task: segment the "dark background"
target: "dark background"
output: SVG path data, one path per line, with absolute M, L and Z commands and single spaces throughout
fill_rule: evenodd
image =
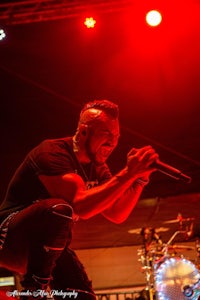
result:
M 121 136 L 118 147 L 109 159 L 111 170 L 115 173 L 125 165 L 127 153 L 132 146 L 139 147 L 150 144 L 159 152 L 161 160 L 183 171 L 192 177 L 192 182 L 188 184 L 178 181 L 158 172 L 152 175 L 152 181 L 145 189 L 135 211 L 123 225 L 111 224 L 100 216 L 76 225 L 77 234 L 73 243 L 76 248 L 84 248 L 125 245 L 140 243 L 139 235 L 131 236 L 126 232 L 131 229 L 146 226 L 160 227 L 164 221 L 176 219 L 178 211 L 184 216 L 199 219 L 200 163 L 199 159 L 200 147 L 199 139 L 200 75 L 200 2 L 193 0 L 183 2 L 177 1 L 161 3 L 159 8 L 163 13 L 163 21 L 158 28 L 151 28 L 145 24 L 144 16 L 150 7 L 133 2 L 133 6 L 128 5 L 117 10 L 93 12 L 97 21 L 96 28 L 88 30 L 83 26 L 86 10 L 75 17 L 70 17 L 60 20 L 4 26 L 8 37 L 0 43 L 0 93 L 1 97 L 0 108 L 1 151 L 0 162 L 0 194 L 3 199 L 9 179 L 16 168 L 29 150 L 44 139 L 61 137 L 74 134 L 80 109 L 85 102 L 95 99 L 109 99 L 117 103 L 120 108 Z M 178 226 L 176 222 L 169 226 Z M 170 228 L 170 234 L 176 229 Z

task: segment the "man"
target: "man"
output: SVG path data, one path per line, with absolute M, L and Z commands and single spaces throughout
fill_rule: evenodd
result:
M 77 130 L 73 137 L 44 141 L 30 152 L 15 173 L 8 187 L 8 191 L 1 207 L 4 220 L 1 226 L 2 237 L 1 235 L 0 265 L 24 275 L 22 285 L 25 291 L 45 290 L 48 285 L 56 291 L 71 289 L 86 291 L 78 296 L 83 299 L 88 299 L 94 294 L 91 284 L 81 264 L 75 254 L 69 247 L 71 239 L 71 228 L 74 220 L 80 219 L 88 219 L 100 213 L 111 222 L 120 223 L 127 219 L 137 202 L 144 187 L 148 183 L 150 174 L 155 170 L 149 166 L 159 157 L 150 145 L 139 149 L 134 148 L 128 153 L 126 166 L 116 175 L 112 177 L 106 161 L 109 156 L 118 143 L 119 133 L 118 106 L 107 100 L 89 102 L 85 105 L 81 112 Z M 45 299 L 45 294 L 39 294 L 37 298 L 35 294 L 21 295 L 21 299 L 31 300 L 35 299 Z M 53 297 L 61 300 L 58 294 Z

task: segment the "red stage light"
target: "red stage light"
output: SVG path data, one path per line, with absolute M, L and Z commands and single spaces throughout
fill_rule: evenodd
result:
M 149 11 L 146 15 L 146 21 L 149 25 L 154 27 L 159 25 L 161 23 L 162 19 L 162 17 L 159 11 L 155 10 L 153 10 Z
M 88 28 L 94 28 L 95 24 L 96 24 L 96 20 L 94 19 L 92 18 L 94 17 L 89 17 L 91 18 L 86 18 L 84 22 L 85 26 Z

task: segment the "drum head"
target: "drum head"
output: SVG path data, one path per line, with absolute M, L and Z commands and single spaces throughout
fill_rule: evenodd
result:
M 197 300 L 200 293 L 200 286 L 199 279 L 200 281 L 200 276 L 199 272 L 193 263 L 183 258 L 172 257 L 164 260 L 160 265 L 155 272 L 155 286 L 157 298 L 159 300 L 179 300 L 192 299 Z

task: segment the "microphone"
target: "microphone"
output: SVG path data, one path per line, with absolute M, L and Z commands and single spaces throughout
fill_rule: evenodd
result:
M 151 167 L 156 168 L 158 171 L 163 173 L 177 180 L 181 180 L 187 183 L 191 183 L 192 178 L 185 174 L 181 171 L 167 164 L 162 162 L 159 159 L 157 160 L 151 164 Z

